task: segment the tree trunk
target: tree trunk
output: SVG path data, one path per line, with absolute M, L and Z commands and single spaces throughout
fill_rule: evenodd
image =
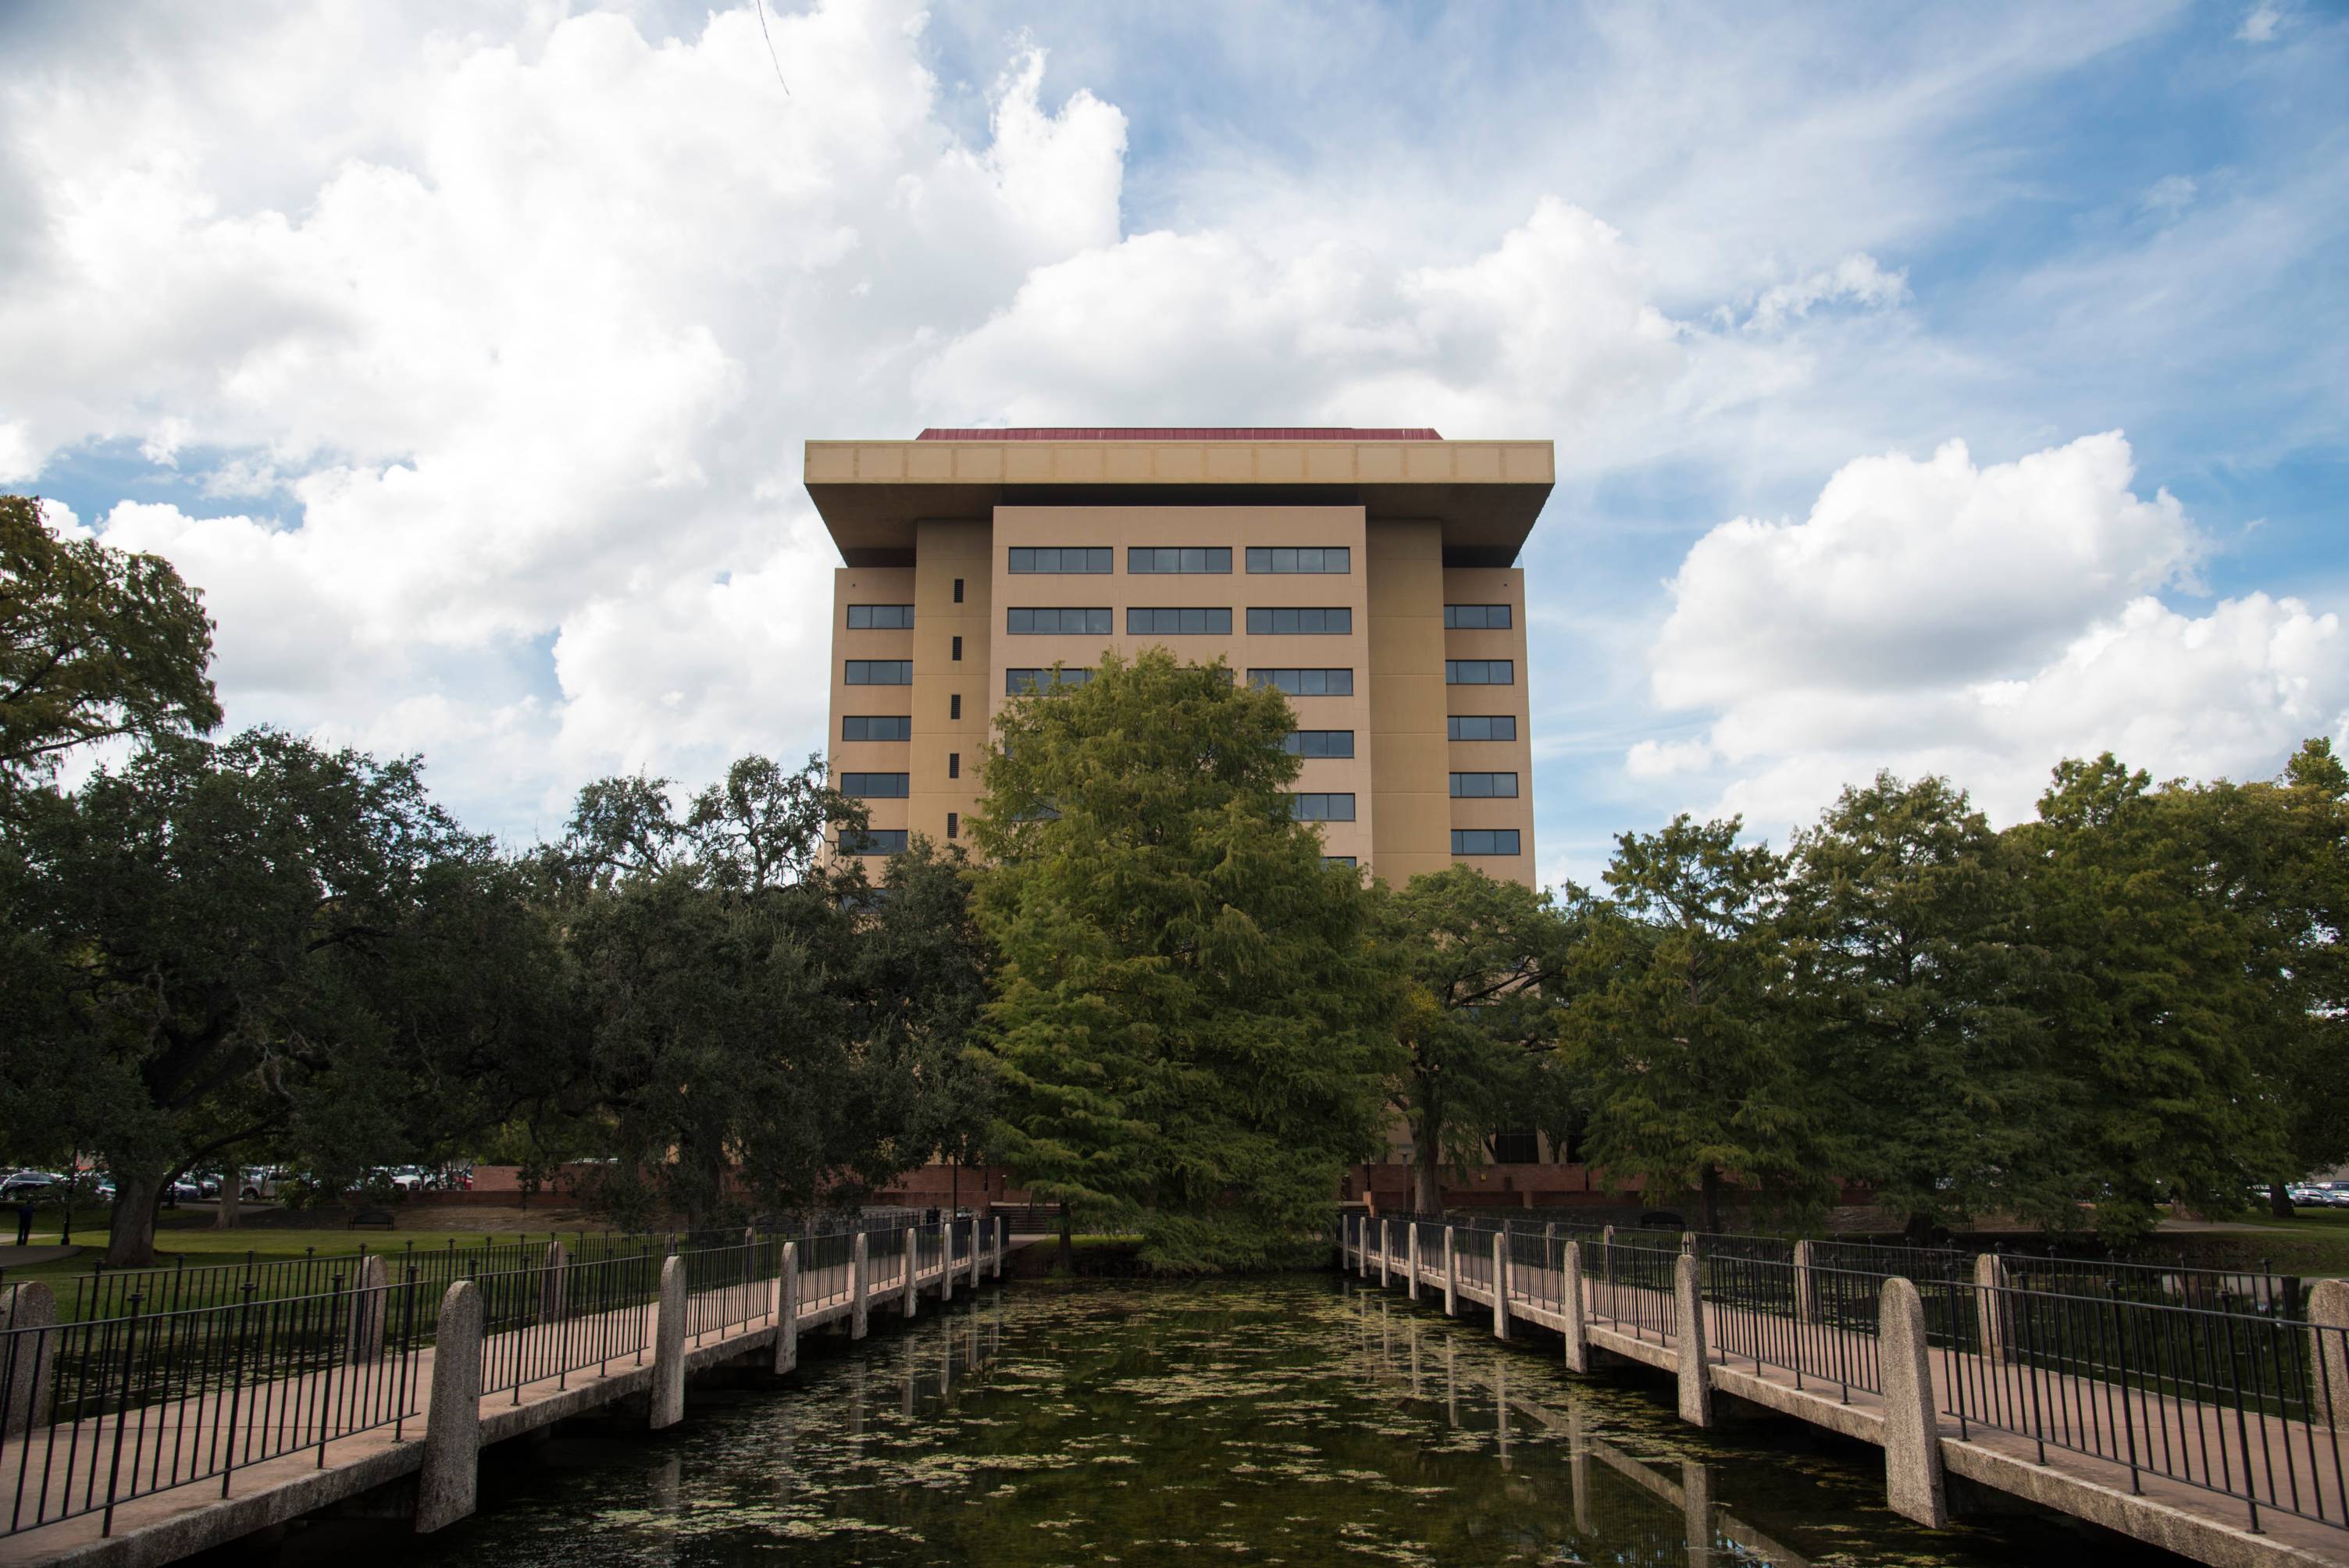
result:
M 2294 1217 L 2295 1210 L 2285 1184 L 2281 1182 L 2271 1182 L 2269 1189 L 2269 1204 L 2271 1215 L 2276 1218 L 2288 1220 Z
M 219 1205 L 215 1218 L 215 1228 L 222 1230 L 237 1229 L 243 1178 L 241 1169 L 233 1165 L 225 1165 L 222 1171 Z
M 1700 1169 L 1700 1215 L 1702 1230 L 1712 1234 L 1720 1231 L 1719 1215 L 1719 1197 L 1720 1177 L 1718 1168 L 1708 1162 Z
M 165 1178 L 155 1175 L 133 1176 L 117 1172 L 118 1190 L 110 1213 L 109 1241 L 104 1262 L 109 1266 L 151 1266 L 155 1260 L 153 1239 L 158 1205 L 165 1189 Z
M 1420 1213 L 1435 1214 L 1444 1211 L 1440 1137 L 1432 1116 L 1413 1126 L 1413 1209 Z

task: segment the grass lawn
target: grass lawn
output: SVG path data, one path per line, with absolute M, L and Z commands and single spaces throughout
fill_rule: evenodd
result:
M 2349 1210 L 2302 1209 L 2288 1222 L 2263 1215 L 2240 1221 L 2240 1229 L 2163 1233 L 2151 1239 L 2141 1253 L 2149 1261 L 2168 1261 L 2182 1251 L 2189 1264 L 2199 1266 L 2259 1269 L 2312 1276 L 2349 1276 Z

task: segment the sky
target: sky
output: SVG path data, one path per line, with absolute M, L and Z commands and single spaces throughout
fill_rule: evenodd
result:
M 805 439 L 910 437 L 926 425 L 1371 425 L 1556 441 L 1559 481 L 1526 551 L 1538 862 L 1545 882 L 1597 882 L 1618 833 L 1730 812 L 1776 843 L 1876 770 L 1950 776 L 1999 823 L 2028 816 L 2056 760 L 2108 749 L 2158 779 L 2271 776 L 2302 738 L 2349 729 L 2349 8 L 2322 4 L 1603 6 L 1272 4 L 571 4 L 552 0 L 213 6 L 14 0 L 0 22 L 0 486 L 44 496 L 58 526 L 166 556 L 206 594 L 228 718 L 425 761 L 435 792 L 469 824 L 519 844 L 559 832 L 583 781 L 637 770 L 698 786 L 749 751 L 797 758 L 823 746 L 833 549 L 801 485 Z

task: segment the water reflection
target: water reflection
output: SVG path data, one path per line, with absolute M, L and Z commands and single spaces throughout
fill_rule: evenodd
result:
M 481 1517 L 428 1542 L 317 1532 L 288 1555 L 336 1568 L 417 1560 L 491 1568 L 583 1563 L 735 1564 L 789 1552 L 795 1563 L 1082 1565 L 1217 1560 L 1299 1564 L 1355 1559 L 1403 1564 L 1869 1565 L 1965 1568 L 2060 1559 L 2013 1536 L 1918 1531 L 1881 1508 L 1881 1476 L 1844 1458 L 1738 1449 L 1696 1437 L 1649 1392 L 1571 1382 L 1537 1336 L 1514 1347 L 1378 1292 L 1304 1276 L 1267 1282 L 1018 1287 L 925 1314 L 853 1346 L 811 1339 L 801 1374 L 787 1386 L 693 1392 L 685 1426 L 659 1437 L 554 1443 L 543 1464 L 489 1496 Z

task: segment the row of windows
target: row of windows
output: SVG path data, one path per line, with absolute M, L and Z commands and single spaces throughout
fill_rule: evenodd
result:
M 845 685 L 902 686 L 913 684 L 913 665 L 911 660 L 851 660 L 845 662 Z
M 1247 675 L 1251 686 L 1269 686 L 1289 696 L 1353 695 L 1353 671 L 1350 668 L 1250 668 Z
M 1489 855 L 1515 855 L 1520 853 L 1520 830 L 1514 829 L 1454 829 L 1451 834 L 1453 854 L 1456 856 Z
M 1141 573 L 1229 573 L 1229 550 L 1169 549 L 1131 550 L 1129 571 Z M 912 629 L 915 624 L 915 607 L 910 604 L 850 604 L 846 611 L 848 629 Z M 1508 629 L 1512 624 L 1512 607 L 1506 604 L 1448 604 L 1444 606 L 1444 624 L 1447 629 Z M 1019 617 L 1046 614 L 1050 612 L 1012 610 L 1010 632 L 1056 629 L 1049 624 L 1030 625 L 1019 624 Z M 1265 552 L 1275 555 L 1325 553 L 1344 556 L 1344 550 Z M 1089 633 L 1096 629 L 1088 622 L 1058 629 Z M 1318 568 L 1259 568 L 1251 563 L 1250 572 L 1278 570 L 1321 570 Z M 1340 609 L 1320 613 L 1349 618 L 1350 611 Z M 1255 618 L 1265 611 L 1250 610 L 1251 631 L 1257 630 Z M 1107 615 L 1107 610 L 1084 610 L 1077 614 Z M 1160 563 L 1145 566 L 1140 563 L 1145 556 Z M 1225 630 L 1229 631 L 1229 611 L 1224 610 Z M 1105 633 L 1108 627 L 1105 620 L 1098 629 Z M 1102 552 L 1071 551 L 1071 554 Z M 1331 626 L 1329 630 L 1344 630 L 1346 626 Z M 1028 552 L 1030 555 L 1057 552 Z M 1190 564 L 1195 557 L 1205 564 Z M 1221 565 L 1211 564 L 1220 555 Z M 1023 570 L 1015 564 L 1015 573 Z
M 909 604 L 852 604 L 847 607 L 847 629 L 911 629 L 914 625 L 914 606 Z
M 1284 738 L 1283 748 L 1289 754 L 1305 758 L 1353 758 L 1356 754 L 1353 730 L 1296 730 Z M 843 716 L 841 738 L 844 741 L 909 741 L 911 716 L 885 715 L 882 716 Z M 1515 716 L 1454 716 L 1450 720 L 1452 739 L 1515 739 Z M 1515 796 L 1517 792 L 1515 773 L 1475 774 L 1452 774 L 1454 796 Z M 1487 779 L 1496 781 L 1489 788 L 1464 787 L 1463 780 Z M 1468 733 L 1464 727 L 1473 725 L 1495 733 Z
M 1006 693 L 1011 695 L 1059 686 L 1074 686 L 1088 684 L 1093 673 L 1090 668 L 1063 668 L 1057 671 L 1041 668 L 1013 668 L 1007 671 Z
M 1007 634 L 1108 634 L 1112 629 L 1112 611 L 1108 607 L 1009 607 L 1006 613 Z M 1227 607 L 1129 607 L 1126 626 L 1127 634 L 1228 634 L 1232 629 L 1232 611 Z M 1247 628 L 1251 634 L 1343 634 L 1351 633 L 1350 607 L 1250 607 L 1247 614 Z
M 1249 634 L 1330 634 L 1333 635 L 1351 633 L 1350 607 L 1250 607 L 1246 617 Z
M 1518 795 L 1517 776 L 1515 772 L 1454 772 L 1450 775 L 1450 795 L 1455 798 L 1515 798 Z
M 1447 718 L 1448 739 L 1454 741 L 1515 741 L 1517 738 L 1516 720 L 1515 715 L 1454 715 Z
M 1139 574 L 1230 574 L 1232 564 L 1232 551 L 1227 547 L 1128 547 L 1128 573 Z
M 842 739 L 845 741 L 905 741 L 910 739 L 910 716 L 843 716 Z
M 1444 609 L 1444 624 L 1447 629 L 1509 629 L 1512 625 L 1512 606 L 1506 604 L 1445 604 Z
M 1446 660 L 1445 665 L 1445 680 L 1447 685 L 1514 685 L 1514 660 Z
M 859 834 L 853 830 L 843 830 L 840 839 L 841 853 L 858 855 L 885 855 L 902 853 L 908 850 L 908 830 L 881 830 L 868 829 Z
M 1307 758 L 1351 758 L 1355 756 L 1354 732 L 1350 730 L 1298 730 L 1284 737 L 1283 749 L 1292 755 Z
M 1232 614 L 1230 608 L 1203 607 L 1129 607 L 1126 617 L 1127 634 L 1228 634 L 1232 627 Z
M 1058 574 L 1108 574 L 1112 571 L 1113 549 L 1107 547 L 1011 547 L 1009 552 L 1009 571 L 1015 574 L 1042 573 Z
M 1109 607 L 1017 607 L 1007 610 L 1007 633 L 1012 634 L 1108 634 L 1112 632 L 1112 612 Z
M 1351 793 L 1297 793 L 1290 796 L 1292 818 L 1301 821 L 1351 821 L 1356 820 L 1356 796 Z
M 1245 553 L 1247 572 L 1258 574 L 1350 574 L 1350 547 L 1337 546 L 1316 547 L 1248 547 Z M 1012 574 L 1109 574 L 1113 569 L 1113 549 L 1097 547 L 1009 547 L 1008 567 Z M 1144 574 L 1228 574 L 1232 568 L 1232 551 L 1227 547 L 1128 547 L 1128 572 Z
M 848 772 L 841 775 L 839 788 L 842 794 L 857 799 L 899 799 L 909 795 L 909 774 L 902 772 Z

